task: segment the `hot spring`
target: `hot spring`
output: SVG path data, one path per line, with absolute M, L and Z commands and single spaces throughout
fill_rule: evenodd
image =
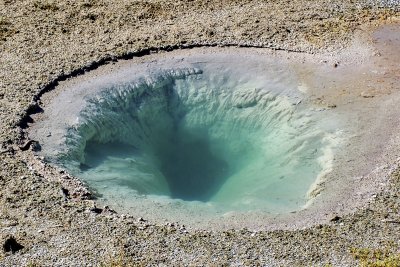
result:
M 207 54 L 182 58 L 167 57 L 152 61 L 143 61 L 124 65 L 108 72 L 94 75 L 69 85 L 57 95 L 45 109 L 45 118 L 34 125 L 31 134 L 40 142 L 42 149 L 41 154 L 51 163 L 64 168 L 87 183 L 89 187 L 98 193 L 100 200 L 115 209 L 151 219 L 202 221 L 208 218 L 218 218 L 222 215 L 259 213 L 280 214 L 299 210 L 305 207 L 312 198 L 318 183 L 330 170 L 335 149 L 338 145 L 337 130 L 333 120 L 326 124 L 319 111 L 312 108 L 304 99 L 304 93 L 294 71 L 285 64 L 256 56 L 240 55 L 234 57 L 222 54 Z

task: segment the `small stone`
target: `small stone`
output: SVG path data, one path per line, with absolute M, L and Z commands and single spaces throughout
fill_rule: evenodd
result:
M 362 91 L 360 95 L 365 98 L 372 98 L 376 96 L 372 93 L 372 92 Z
M 328 103 L 328 108 L 335 108 L 338 106 L 336 104 L 330 103 L 329 105 Z
M 24 248 L 24 246 L 18 243 L 16 239 L 12 236 L 9 236 L 5 241 L 3 245 L 3 251 L 5 252 L 9 252 L 14 253 Z
M 103 209 L 105 211 L 111 213 L 116 213 L 116 211 L 115 211 L 108 206 L 104 206 Z
M 63 196 L 65 201 L 67 201 L 69 199 L 70 193 L 69 195 L 69 190 L 65 188 L 61 187 L 60 190 L 61 195 Z
M 36 141 L 33 140 L 29 140 L 27 141 L 22 145 L 18 147 L 23 151 L 25 151 L 29 149 L 31 145 Z
M 69 180 L 71 178 L 67 175 L 62 175 L 61 178 L 67 180 Z
M 90 207 L 90 211 L 95 213 L 98 214 L 102 213 L 103 211 L 103 209 L 95 207 L 91 208 Z
M 342 218 L 340 216 L 336 215 L 334 216 L 329 220 L 332 222 L 336 222 L 340 220 Z

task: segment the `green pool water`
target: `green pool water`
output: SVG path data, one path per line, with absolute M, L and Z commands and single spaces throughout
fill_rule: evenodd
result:
M 99 201 L 119 211 L 154 220 L 178 221 L 195 225 L 233 214 L 242 221 L 252 214 L 282 214 L 302 209 L 310 199 L 309 193 L 319 178 L 328 172 L 332 164 L 333 151 L 336 145 L 334 127 L 333 119 L 326 120 L 322 113 L 311 108 L 304 97 L 295 73 L 286 66 L 271 59 L 242 57 L 233 58 L 229 55 L 202 55 L 196 58 L 179 59 L 168 59 L 126 67 L 113 73 L 96 76 L 74 85 L 60 94 L 45 111 L 49 119 L 37 124 L 37 136 L 48 136 L 41 142 L 42 154 L 49 161 L 65 169 L 85 182 L 98 195 Z
M 155 196 L 165 196 L 171 199 L 209 203 L 223 210 L 248 210 L 285 211 L 295 210 L 305 204 L 307 191 L 322 169 L 317 159 L 322 156 L 322 149 L 323 132 L 313 127 L 308 117 L 296 110 L 296 106 L 284 96 L 268 90 L 251 81 L 227 81 L 223 78 L 216 76 L 206 77 L 203 73 L 176 79 L 160 77 L 151 85 L 144 83 L 131 88 L 128 84 L 119 94 L 102 93 L 101 102 L 93 99 L 82 116 L 88 118 L 88 123 L 81 125 L 79 132 L 93 132 L 87 142 L 81 156 L 78 176 L 83 178 L 103 195 L 113 194 L 117 195 L 122 188 L 138 195 Z

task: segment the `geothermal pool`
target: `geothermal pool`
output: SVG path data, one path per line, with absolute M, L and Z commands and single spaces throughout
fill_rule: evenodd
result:
M 40 141 L 42 149 L 39 153 L 54 165 L 64 168 L 87 183 L 99 196 L 100 201 L 118 210 L 154 220 L 181 221 L 185 223 L 215 220 L 233 214 L 244 218 L 250 214 L 282 214 L 302 210 L 313 198 L 318 184 L 331 170 L 335 150 L 341 146 L 341 130 L 337 119 L 322 112 L 306 101 L 304 89 L 294 70 L 284 63 L 265 56 L 216 53 L 183 57 L 167 57 L 153 61 L 144 61 L 123 66 L 99 75 L 95 75 L 78 82 L 73 82 L 58 94 L 45 109 L 44 118 L 32 126 L 31 135 Z

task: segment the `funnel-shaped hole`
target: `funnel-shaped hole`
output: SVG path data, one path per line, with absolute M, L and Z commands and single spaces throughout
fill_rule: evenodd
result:
M 295 106 L 287 96 L 268 90 L 249 80 L 244 81 L 215 76 L 207 77 L 204 73 L 175 76 L 161 75 L 151 80 L 124 84 L 105 90 L 87 100 L 86 108 L 80 113 L 80 125 L 69 131 L 70 152 L 62 159 L 65 165 L 79 161 L 79 170 L 77 175 L 85 179 L 101 192 L 117 195 L 119 190 L 131 190 L 133 195 L 166 196 L 171 199 L 212 203 L 231 209 L 295 209 L 306 202 L 306 191 L 322 169 L 317 159 L 322 155 L 322 132 L 314 128 L 308 118 L 295 110 Z
M 282 213 L 300 209 L 307 203 L 310 187 L 320 175 L 329 172 L 333 144 L 329 140 L 330 135 L 320 128 L 313 118 L 312 111 L 303 103 L 294 75 L 280 66 L 255 63 L 243 71 L 241 63 L 196 63 L 195 68 L 170 66 L 160 70 L 159 65 L 140 66 L 107 76 L 73 87 L 54 100 L 52 113 L 46 116 L 51 119 L 52 135 L 47 137 L 43 143 L 43 153 L 56 164 L 61 165 L 85 181 L 100 194 L 107 204 L 144 217 L 172 218 L 191 218 L 200 222 L 205 214 L 216 216 L 228 212 L 265 212 Z M 38 125 L 38 132 L 48 128 Z

